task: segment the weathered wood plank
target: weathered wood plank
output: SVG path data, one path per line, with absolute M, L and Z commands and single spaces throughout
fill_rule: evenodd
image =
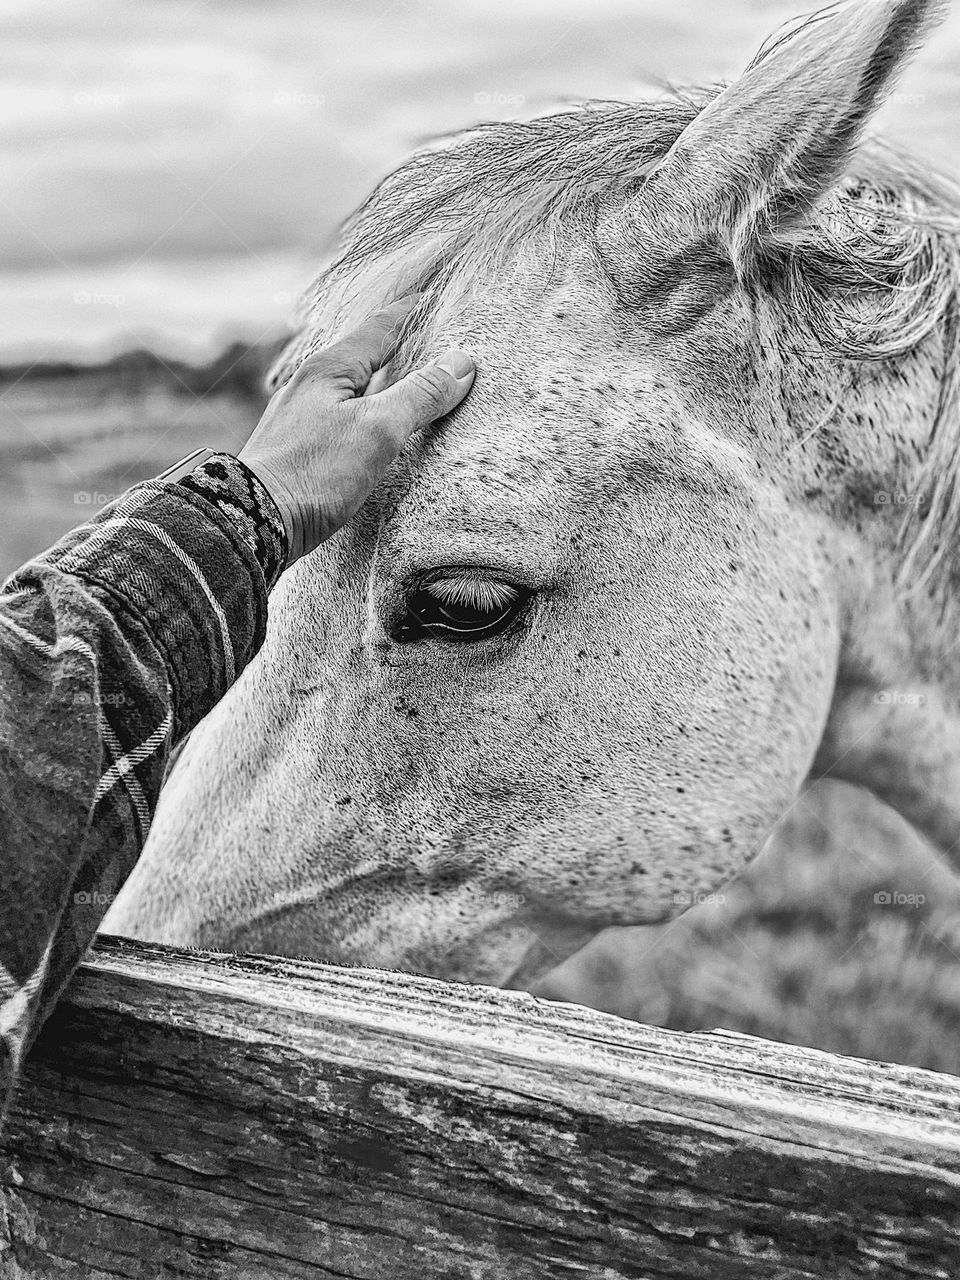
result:
M 960 1273 L 960 1079 L 927 1072 L 862 1062 L 733 1035 L 666 1032 L 519 994 L 370 970 L 333 969 L 304 962 L 220 956 L 103 940 L 81 971 L 33 1053 L 4 1144 L 0 1276 L 15 1278 L 188 1277 L 206 1280 L 323 1277 L 381 1280 L 542 1280 L 546 1277 L 649 1278 L 919 1277 L 952 1280 Z

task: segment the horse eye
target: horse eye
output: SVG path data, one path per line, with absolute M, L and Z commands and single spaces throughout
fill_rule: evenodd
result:
M 475 641 L 499 635 L 515 620 L 530 594 L 513 585 L 463 573 L 420 584 L 407 597 L 405 613 L 394 633 L 394 639 L 399 642 L 410 642 L 432 638 L 458 642 Z

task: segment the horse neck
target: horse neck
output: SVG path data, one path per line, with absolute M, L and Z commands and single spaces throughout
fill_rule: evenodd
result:
M 861 488 L 859 513 L 838 530 L 835 548 L 842 607 L 841 644 L 835 697 L 815 771 L 866 786 L 943 849 L 960 870 L 960 572 L 956 569 L 960 523 L 960 413 L 955 329 L 952 324 L 925 340 L 915 352 L 873 372 L 853 394 L 853 417 L 872 443 L 873 467 L 847 478 L 847 491 Z M 865 494 L 863 476 L 872 477 Z

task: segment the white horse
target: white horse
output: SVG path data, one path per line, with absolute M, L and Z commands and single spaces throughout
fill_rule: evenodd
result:
M 167 782 L 146 851 L 104 927 L 144 938 L 408 969 L 448 978 L 530 986 L 604 928 L 666 922 L 741 870 L 810 777 L 835 776 L 873 790 L 955 860 L 960 828 L 957 610 L 959 197 L 945 182 L 861 136 L 864 125 L 931 18 L 924 0 L 859 0 L 823 11 L 767 46 L 730 88 L 642 103 L 597 104 L 524 123 L 488 124 L 407 162 L 375 191 L 346 229 L 339 257 L 318 281 L 302 331 L 274 374 L 282 382 L 306 353 L 385 299 L 417 289 L 423 294 L 389 378 L 451 343 L 473 352 L 480 372 L 466 404 L 410 448 L 349 528 L 295 567 L 274 592 L 267 644 L 228 696 L 193 734 Z

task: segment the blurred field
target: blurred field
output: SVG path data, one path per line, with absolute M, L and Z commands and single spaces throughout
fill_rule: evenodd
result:
M 163 362 L 144 352 L 133 353 L 100 367 L 45 366 L 0 372 L 0 529 L 0 573 L 3 577 L 136 482 L 154 475 L 198 446 L 220 447 L 236 452 L 255 425 L 264 400 L 259 387 L 272 349 L 235 346 L 206 366 L 195 367 Z

